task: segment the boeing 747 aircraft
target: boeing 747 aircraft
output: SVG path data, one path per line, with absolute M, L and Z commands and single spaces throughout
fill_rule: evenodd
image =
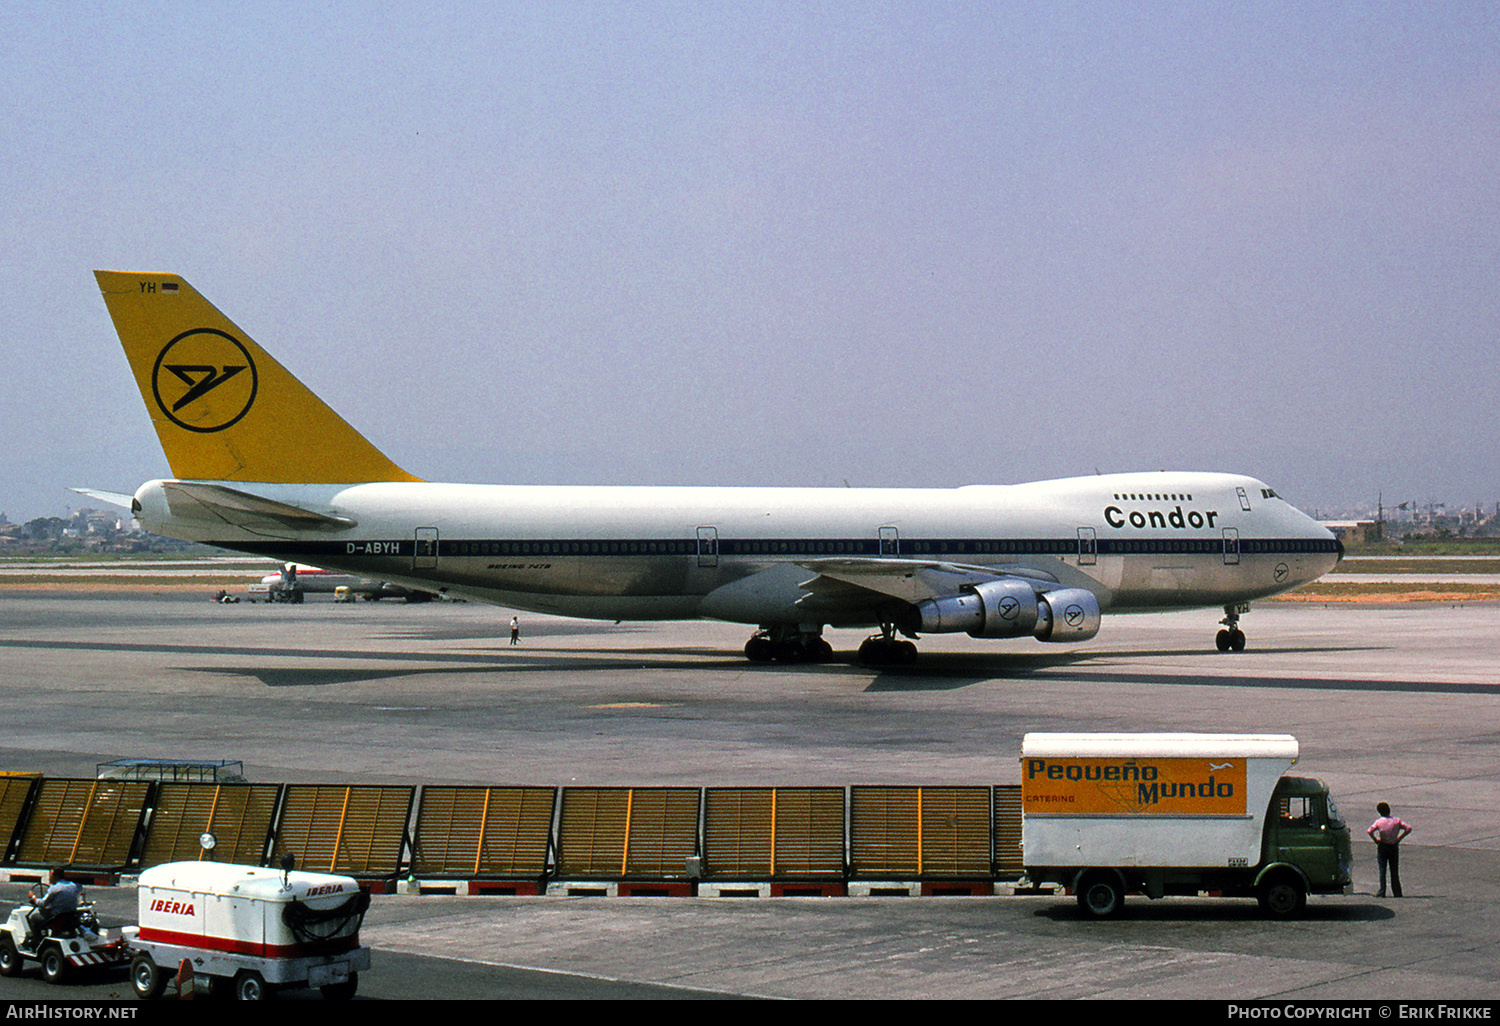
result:
M 1216 473 L 1128 473 L 1000 486 L 916 489 L 515 486 L 427 483 L 396 466 L 180 277 L 170 274 L 99 271 L 95 274 L 175 478 L 146 482 L 131 497 L 119 496 L 149 532 L 529 611 L 608 620 L 716 619 L 756 626 L 744 652 L 750 660 L 819 661 L 832 656 L 827 627 L 875 629 L 858 652 L 870 664 L 912 662 L 921 634 L 964 632 L 979 638 L 1033 637 L 1052 643 L 1080 643 L 1096 636 L 1104 613 L 1223 607 L 1218 650 L 1242 650 L 1246 640 L 1237 622 L 1249 602 L 1295 588 L 1328 572 L 1343 555 L 1333 535 L 1254 478 Z

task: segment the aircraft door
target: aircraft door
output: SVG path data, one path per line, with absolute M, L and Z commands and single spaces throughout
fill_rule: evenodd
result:
M 413 569 L 437 569 L 439 547 L 439 532 L 437 528 L 416 528 L 415 533 L 413 556 Z
M 1237 529 L 1231 528 L 1223 528 L 1223 553 L 1224 565 L 1238 565 L 1240 561 L 1240 542 Z
M 1079 527 L 1078 532 L 1078 566 L 1089 566 L 1096 565 L 1097 551 L 1097 541 L 1094 527 Z
M 893 526 L 884 526 L 879 529 L 879 536 L 880 540 L 879 553 L 881 557 L 894 557 L 899 555 L 899 533 L 897 528 Z
M 718 558 L 718 540 L 716 528 L 711 526 L 699 526 L 697 530 L 697 566 L 702 567 L 716 567 Z

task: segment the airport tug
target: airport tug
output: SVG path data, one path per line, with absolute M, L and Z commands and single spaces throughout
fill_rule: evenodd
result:
M 138 890 L 139 927 L 126 929 L 132 952 L 130 979 L 138 998 L 159 998 L 185 959 L 197 978 L 210 977 L 213 986 L 229 984 L 237 1000 L 264 1000 L 282 988 L 318 988 L 327 999 L 348 999 L 356 993 L 359 972 L 370 967 L 370 948 L 360 945 L 359 930 L 371 898 L 350 876 L 294 871 L 288 858 L 281 869 L 196 861 L 165 863 L 141 872 Z
M 29 902 L 16 906 L 0 929 L 0 976 L 13 977 L 21 974 L 28 959 L 40 962 L 44 979 L 52 983 L 64 983 L 75 971 L 103 969 L 119 965 L 129 960 L 133 954 L 124 936 L 117 935 L 112 939 L 100 928 L 91 902 L 80 903 L 76 917 L 70 925 L 61 928 L 33 929 L 29 920 L 47 887 L 43 881 L 32 888 Z

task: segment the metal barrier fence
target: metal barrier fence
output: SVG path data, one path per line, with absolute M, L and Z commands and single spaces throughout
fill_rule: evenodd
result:
M 990 881 L 1021 876 L 1019 785 L 792 787 L 653 787 L 415 786 L 267 784 L 47 778 L 0 774 L 0 833 L 8 837 L 2 865 L 15 869 L 60 864 L 106 877 L 166 862 L 198 859 L 272 866 L 291 853 L 298 868 L 349 875 L 375 884 L 407 876 L 438 880 L 545 881 L 763 881 L 848 882 L 857 880 Z

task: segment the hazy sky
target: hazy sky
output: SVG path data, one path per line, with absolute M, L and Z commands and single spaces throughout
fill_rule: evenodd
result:
M 87 504 L 66 485 L 126 491 L 169 472 L 90 272 L 95 268 L 179 272 L 407 470 L 428 479 L 490 482 L 948 486 L 1139 469 L 1229 470 L 1257 475 L 1305 509 L 1384 497 L 1470 503 L 1500 499 L 1500 5 L 1492 3 L 715 3 L 10 3 L 0 6 L 0 81 L 6 108 L 0 166 L 0 425 L 0 507 L 15 521 Z

